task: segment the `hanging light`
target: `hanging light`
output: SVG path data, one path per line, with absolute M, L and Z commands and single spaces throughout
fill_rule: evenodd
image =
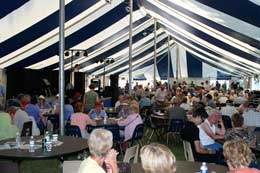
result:
M 80 52 L 78 50 L 75 54 L 75 56 L 78 56 L 76 57 L 80 56 Z
M 69 51 L 66 51 L 64 55 L 67 56 L 69 56 L 70 52 L 69 54 Z
M 85 49 L 83 56 L 87 57 L 88 55 L 87 49 L 86 51 Z

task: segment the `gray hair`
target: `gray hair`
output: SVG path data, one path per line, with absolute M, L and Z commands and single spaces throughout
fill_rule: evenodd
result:
M 89 152 L 90 150 L 91 155 L 101 157 L 105 156 L 110 149 L 112 148 L 113 142 L 113 136 L 111 132 L 107 130 L 103 129 L 96 129 L 92 131 L 88 140 Z

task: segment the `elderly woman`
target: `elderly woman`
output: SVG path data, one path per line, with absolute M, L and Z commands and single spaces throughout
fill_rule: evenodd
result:
M 125 118 L 127 119 L 122 119 L 117 122 L 117 123 L 119 126 L 123 126 L 125 127 L 124 132 L 124 141 L 126 141 L 132 138 L 134 130 L 135 130 L 136 126 L 143 123 L 142 119 L 138 112 L 139 109 L 134 105 L 131 105 L 129 108 L 129 115 Z
M 79 102 L 78 101 L 75 105 L 75 114 L 74 112 L 71 116 L 71 120 L 70 124 L 73 125 L 75 125 L 79 127 L 81 131 L 81 134 L 83 138 L 88 138 L 88 134 L 86 130 L 86 126 L 90 124 L 91 125 L 96 125 L 96 122 L 90 118 L 88 114 L 83 113 L 84 107 L 83 108 L 83 103 Z
M 244 140 L 239 141 L 233 140 L 235 141 L 231 141 L 225 142 L 223 149 L 223 154 L 226 160 L 227 160 L 227 164 L 230 171 L 227 173 L 260 173 L 260 171 L 254 168 L 250 168 L 248 167 L 252 160 L 252 152 Z
M 175 163 L 176 161 L 175 157 L 171 151 L 170 150 L 170 149 L 165 146 L 161 144 L 154 144 L 156 143 L 148 145 L 142 147 L 141 149 L 140 156 L 143 169 L 144 169 L 145 173 L 175 173 L 176 171 Z
M 111 149 L 113 144 L 113 136 L 111 132 L 107 130 L 103 129 L 95 129 L 90 135 L 88 142 L 89 150 L 91 155 L 81 163 L 78 173 L 88 173 L 86 172 L 93 173 L 106 173 L 102 166 L 105 164 L 110 169 L 112 173 L 118 173 L 117 161 L 116 158 L 118 153 L 113 149 Z
M 252 133 L 250 133 L 248 129 L 244 127 L 243 126 L 244 122 L 244 118 L 242 114 L 238 113 L 234 113 L 236 114 L 233 114 L 231 119 L 232 121 L 232 127 L 234 128 L 227 130 L 227 131 L 225 135 L 225 141 L 240 140 L 244 140 L 251 148 L 255 148 L 256 147 L 255 144 L 256 142 L 254 137 Z

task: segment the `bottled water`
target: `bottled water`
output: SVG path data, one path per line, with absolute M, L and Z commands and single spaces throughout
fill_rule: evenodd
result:
M 208 173 L 208 168 L 206 164 L 206 162 L 203 162 L 201 167 L 200 168 L 200 173 Z
M 35 152 L 35 144 L 34 137 L 32 136 L 30 137 L 29 146 L 29 152 Z
M 104 122 L 102 123 L 107 124 L 107 116 L 104 117 Z
M 48 131 L 47 130 L 44 137 L 46 142 L 49 142 L 50 140 L 50 136 Z
M 16 147 L 19 148 L 20 148 L 21 143 L 21 139 L 20 134 L 18 131 L 16 134 Z

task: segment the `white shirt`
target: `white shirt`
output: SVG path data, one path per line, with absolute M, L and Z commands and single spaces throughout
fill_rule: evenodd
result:
M 167 91 L 165 88 L 162 92 L 161 88 L 159 88 L 155 91 L 157 92 L 155 94 L 156 100 L 160 101 L 164 101 L 166 96 L 167 96 Z
M 218 99 L 219 103 L 222 103 L 223 104 L 224 102 L 225 104 L 228 99 L 227 97 L 223 96 L 222 96 Z
M 98 165 L 98 163 L 89 156 L 89 157 L 82 162 L 77 173 L 106 173 L 103 168 Z
M 230 117 L 235 113 L 239 112 L 238 111 L 234 106 L 226 105 L 228 106 L 222 107 L 220 113 L 221 111 L 221 115 L 228 115 Z
M 191 110 L 191 106 L 190 105 L 186 103 L 183 103 L 179 106 L 182 108 L 186 111 L 190 111 Z
M 200 141 L 203 147 L 204 146 L 210 145 L 215 143 L 214 139 L 213 139 L 209 136 L 208 135 L 204 130 L 202 127 L 202 124 L 198 126 L 199 130 L 199 135 Z M 204 123 L 208 124 L 208 125 L 214 134 L 216 133 L 216 129 L 215 125 L 213 125 L 211 126 L 207 118 L 204 122 Z

